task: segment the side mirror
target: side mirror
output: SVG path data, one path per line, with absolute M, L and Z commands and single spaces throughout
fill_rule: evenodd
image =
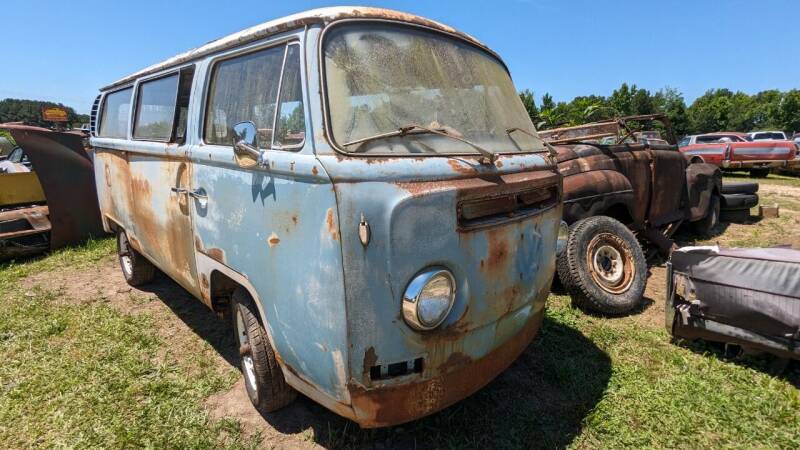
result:
M 239 166 L 245 168 L 251 168 L 257 166 L 263 167 L 267 166 L 267 162 L 264 157 L 266 152 L 259 149 L 257 139 L 257 130 L 255 124 L 250 121 L 237 123 L 233 128 L 233 150 L 236 161 Z

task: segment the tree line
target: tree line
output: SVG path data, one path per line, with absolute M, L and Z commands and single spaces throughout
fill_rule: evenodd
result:
M 672 88 L 666 88 L 653 92 L 624 83 L 608 97 L 595 95 L 576 97 L 569 102 L 555 102 L 550 94 L 544 94 L 540 102 L 536 103 L 533 91 L 523 90 L 519 95 L 537 129 L 546 129 L 579 125 L 600 120 L 632 115 L 662 113 L 669 117 L 678 136 L 723 131 L 783 130 L 790 136 L 795 131 L 800 132 L 800 90 L 795 89 L 787 91 L 769 90 L 750 95 L 725 89 L 710 89 L 687 106 L 682 93 Z
M 53 122 L 46 122 L 42 120 L 42 107 L 60 107 L 65 109 L 68 114 L 68 123 L 75 125 L 89 122 L 89 116 L 85 114 L 78 114 L 72 108 L 59 103 L 22 99 L 4 99 L 0 101 L 0 123 L 13 122 L 24 122 L 33 125 L 48 127 L 52 126 Z

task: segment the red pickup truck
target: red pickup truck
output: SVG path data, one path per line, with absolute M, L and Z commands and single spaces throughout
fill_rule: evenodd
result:
M 793 141 L 785 140 L 767 140 L 749 141 L 746 134 L 733 132 L 720 132 L 707 134 L 688 136 L 679 141 L 679 149 L 692 162 L 702 162 L 716 165 L 725 170 L 749 170 L 752 177 L 766 177 L 772 168 L 787 168 L 798 163 L 796 158 L 797 152 L 797 146 Z

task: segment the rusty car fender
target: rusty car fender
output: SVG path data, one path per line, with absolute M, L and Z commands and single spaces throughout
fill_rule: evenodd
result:
M 630 182 L 622 173 L 611 170 L 597 170 L 564 177 L 564 218 L 569 224 L 578 220 L 600 214 L 618 205 L 623 206 L 631 218 L 635 218 L 636 208 L 634 204 L 636 200 L 634 191 Z

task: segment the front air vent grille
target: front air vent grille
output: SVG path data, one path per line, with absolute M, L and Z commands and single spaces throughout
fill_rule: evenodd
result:
M 558 204 L 559 198 L 559 189 L 556 184 L 529 190 L 463 201 L 458 204 L 457 210 L 459 227 L 465 229 L 487 226 L 510 220 L 514 220 L 536 214 L 548 209 Z

